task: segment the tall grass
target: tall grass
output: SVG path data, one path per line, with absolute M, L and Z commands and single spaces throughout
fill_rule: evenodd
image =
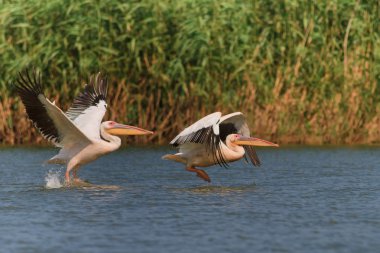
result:
M 278 1 L 218 0 L 185 0 L 181 1 L 161 0 L 122 1 L 112 0 L 99 1 L 81 0 L 34 0 L 24 1 L 0 0 L 0 143 L 41 143 L 41 139 L 26 120 L 23 108 L 11 85 L 20 70 L 32 65 L 37 66 L 43 73 L 47 96 L 56 99 L 58 104 L 66 108 L 91 74 L 100 70 L 107 72 L 110 78 L 110 109 L 107 118 L 155 130 L 157 134 L 147 139 L 137 138 L 136 142 L 155 141 L 161 143 L 168 141 L 182 128 L 200 117 L 217 110 L 224 112 L 241 111 L 246 114 L 252 131 L 255 135 L 284 143 L 367 143 L 380 142 L 380 98 L 379 29 L 380 5 L 378 1 L 355 1 L 351 0 L 313 1 L 282 0 Z

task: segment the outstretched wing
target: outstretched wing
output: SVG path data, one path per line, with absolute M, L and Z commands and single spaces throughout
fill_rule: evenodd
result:
M 193 143 L 204 144 L 206 145 L 206 149 L 213 157 L 215 162 L 222 166 L 229 166 L 225 159 L 221 150 L 221 146 L 219 132 L 219 127 L 218 122 L 220 121 L 222 113 L 218 112 L 215 112 L 199 120 L 190 126 L 185 129 L 179 134 L 169 143 L 174 146 L 178 146 L 187 143 Z
M 100 126 L 107 109 L 106 97 L 107 95 L 107 80 L 100 72 L 95 76 L 91 76 L 89 84 L 85 86 L 84 90 L 75 98 L 73 104 L 66 113 L 66 114 L 74 123 L 85 135 L 91 139 L 100 139 Z
M 219 129 L 216 127 L 221 117 L 221 112 L 215 112 L 199 120 L 190 126 L 186 128 L 169 143 L 176 146 L 183 144 L 187 142 L 198 143 L 204 143 L 207 139 L 210 134 L 219 135 Z
M 31 77 L 30 72 L 26 71 L 23 73 L 19 73 L 19 77 L 15 86 L 18 93 L 25 107 L 27 113 L 30 119 L 45 139 L 50 141 L 59 147 L 66 147 L 78 144 L 87 145 L 91 143 L 91 142 L 58 107 L 44 96 L 41 83 L 41 77 L 34 70 Z
M 219 123 L 220 133 L 220 137 L 223 142 L 225 142 L 226 138 L 229 134 L 233 134 L 235 133 L 240 134 L 247 137 L 250 137 L 250 131 L 245 119 L 244 115 L 240 112 L 236 112 L 222 116 Z M 251 163 L 255 166 L 260 166 L 261 163 L 254 148 L 251 146 L 246 145 L 242 147 L 245 149 L 245 158 L 247 162 L 249 157 Z

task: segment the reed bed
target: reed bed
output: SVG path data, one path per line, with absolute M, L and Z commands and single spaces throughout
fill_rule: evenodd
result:
M 184 127 L 203 116 L 214 111 L 230 112 L 241 111 L 246 114 L 253 134 L 280 143 L 334 144 L 353 143 L 380 143 L 379 47 L 380 7 L 379 1 L 307 1 L 285 0 L 273 2 L 261 0 L 185 0 L 181 1 L 161 0 L 122 1 L 58 0 L 36 0 L 22 1 L 0 0 L 0 143 L 11 144 L 45 143 L 26 119 L 23 108 L 12 87 L 18 72 L 27 67 L 35 66 L 42 72 L 47 96 L 55 100 L 61 107 L 66 108 L 83 86 L 91 73 L 102 71 L 107 73 L 110 81 L 109 94 L 109 111 L 106 118 L 154 130 L 156 134 L 152 137 L 129 139 L 137 143 L 166 143 Z

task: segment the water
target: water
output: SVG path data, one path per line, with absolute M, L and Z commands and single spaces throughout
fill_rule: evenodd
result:
M 85 187 L 69 188 L 61 187 L 65 168 L 41 163 L 56 153 L 54 149 L 12 149 L 0 149 L 0 252 L 192 252 L 377 252 L 380 247 L 380 148 L 296 148 L 262 149 L 258 151 L 263 163 L 262 168 L 252 168 L 242 162 L 236 162 L 228 169 L 214 167 L 206 169 L 212 180 L 211 184 L 206 183 L 174 162 L 159 160 L 162 155 L 173 150 L 158 148 L 128 148 L 102 158 L 78 171 L 81 178 L 97 185 L 106 185 L 115 187 Z
M 49 170 L 45 178 L 46 186 L 45 184 L 46 189 L 55 189 L 64 187 L 64 181 L 61 176 L 61 170 Z

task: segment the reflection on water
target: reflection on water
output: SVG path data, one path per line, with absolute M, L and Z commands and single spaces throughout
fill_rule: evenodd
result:
M 71 184 L 66 184 L 65 181 L 64 174 L 61 169 L 57 170 L 58 169 L 50 169 L 47 173 L 45 177 L 45 189 L 55 189 L 64 188 L 65 190 L 70 189 L 94 190 L 100 190 L 98 191 L 107 190 L 121 190 L 122 188 L 121 186 L 113 185 L 99 185 L 93 184 L 87 181 L 79 180 L 73 180 L 69 183 Z
M 247 192 L 251 192 L 255 191 L 256 187 L 255 183 L 250 185 L 234 186 L 223 186 L 221 185 L 217 186 L 212 185 L 200 186 L 185 188 L 179 188 L 173 189 L 174 191 L 183 192 L 188 192 L 204 194 L 217 194 L 221 195 L 245 193 Z
M 213 180 L 210 185 L 183 169 L 181 165 L 159 159 L 169 150 L 150 148 L 124 149 L 102 158 L 80 170 L 78 175 L 85 181 L 64 186 L 64 167 L 42 166 L 43 161 L 52 156 L 56 151 L 52 149 L 0 149 L 0 227 L 3 232 L 0 237 L 1 251 L 12 252 L 190 252 L 377 252 L 379 247 L 380 193 L 380 171 L 379 167 L 380 149 L 374 148 L 357 149 L 343 148 L 297 148 L 263 149 L 257 150 L 264 164 L 259 170 L 237 161 L 228 169 L 213 167 L 206 170 Z
M 73 183 L 69 186 L 65 186 L 68 188 L 71 189 L 75 189 L 88 190 L 95 191 L 114 190 L 122 190 L 123 188 L 122 186 L 112 185 L 97 185 L 89 183 L 86 182 L 85 184 L 81 183 Z

